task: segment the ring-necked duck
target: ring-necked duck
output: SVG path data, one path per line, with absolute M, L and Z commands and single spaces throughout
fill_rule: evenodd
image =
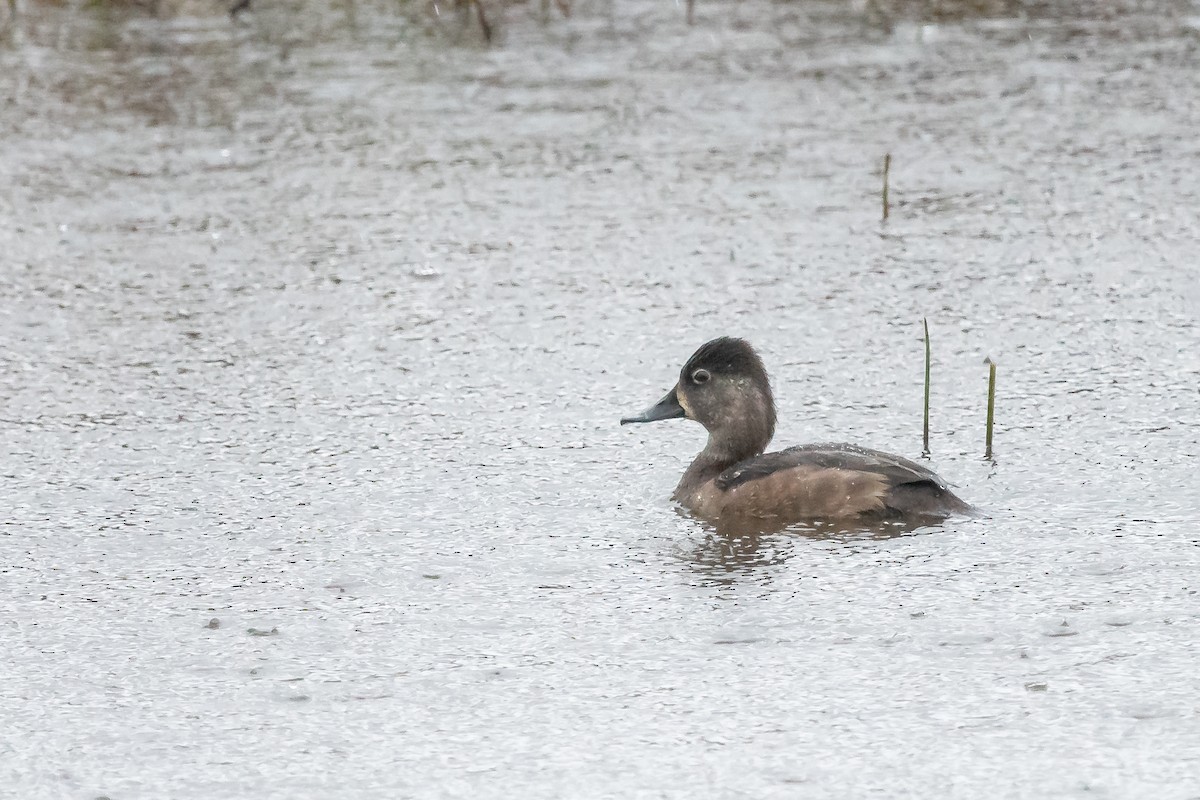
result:
M 697 421 L 708 430 L 708 442 L 684 474 L 672 497 L 697 515 L 716 521 L 756 518 L 785 522 L 810 520 L 881 519 L 941 517 L 970 510 L 970 506 L 955 495 L 941 478 L 925 467 L 901 457 L 848 444 L 804 445 L 764 454 L 775 430 L 776 410 L 766 370 L 756 351 L 745 340 L 723 337 L 702 345 L 683 366 L 677 385 L 660 401 L 640 414 L 621 419 L 621 425 L 685 417 Z

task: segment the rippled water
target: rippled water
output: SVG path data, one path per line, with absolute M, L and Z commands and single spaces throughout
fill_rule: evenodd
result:
M 492 8 L 493 45 L 447 7 L 400 13 L 383 3 L 313 7 L 258 1 L 250 15 L 152 18 L 21 3 L 0 13 L 0 508 L 1 785 L 16 798 L 747 797 L 1200 798 L 1200 327 L 1200 225 L 1200 9 L 1186 2 L 981 8 L 986 15 L 926 23 L 908 6 L 700 2 L 692 28 L 672 3 L 598 2 L 540 22 L 538 7 Z M 930 318 L 934 348 L 933 463 L 985 515 L 894 535 L 824 531 L 722 537 L 674 510 L 667 497 L 703 434 L 687 422 L 619 429 L 616 418 L 659 398 L 696 344 L 722 333 L 756 342 L 774 376 L 782 420 L 777 443 L 843 439 L 912 455 L 920 451 L 922 316 Z M 996 462 L 981 459 L 987 356 L 1000 363 Z M 880 163 L 891 152 L 891 220 L 880 223 Z

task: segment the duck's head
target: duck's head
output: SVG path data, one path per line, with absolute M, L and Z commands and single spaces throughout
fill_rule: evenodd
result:
M 767 373 L 761 359 L 749 343 L 739 338 L 722 337 L 703 344 L 688 360 L 682 369 L 676 386 L 658 403 L 638 414 L 620 419 L 621 424 L 642 423 L 684 417 L 697 421 L 708 430 L 710 437 L 708 449 L 744 457 L 763 452 L 773 435 L 777 415 Z

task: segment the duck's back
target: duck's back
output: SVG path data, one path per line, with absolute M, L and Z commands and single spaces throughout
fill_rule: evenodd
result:
M 924 466 L 892 454 L 846 444 L 816 444 L 798 446 L 749 458 L 725 470 L 695 494 L 696 510 L 709 517 L 769 517 L 790 520 L 944 516 L 968 511 L 970 507 L 955 495 L 941 478 Z

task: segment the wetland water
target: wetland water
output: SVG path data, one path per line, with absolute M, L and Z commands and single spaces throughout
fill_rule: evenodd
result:
M 302 8 L 261 1 L 243 17 L 114 18 L 27 2 L 0 18 L 0 523 L 0 796 L 33 799 L 516 797 L 545 798 L 1200 798 L 1200 274 L 1200 11 L 1193 3 L 1043 4 L 1021 13 L 925 23 L 834 2 L 701 4 L 690 29 L 673 3 L 583 4 L 543 25 L 523 6 L 495 13 L 495 44 L 445 18 L 366 4 Z M 720 333 L 753 340 L 772 372 L 781 414 L 777 445 L 844 439 L 913 456 L 920 451 L 922 315 L 934 333 L 933 465 L 985 514 L 895 536 L 818 532 L 722 537 L 673 510 L 667 496 L 704 436 L 689 422 L 619 429 L 617 419 L 662 396 L 695 346 Z M 1000 362 L 996 463 L 981 460 L 987 356 Z M 891 153 L 892 219 L 879 224 L 879 165 Z

